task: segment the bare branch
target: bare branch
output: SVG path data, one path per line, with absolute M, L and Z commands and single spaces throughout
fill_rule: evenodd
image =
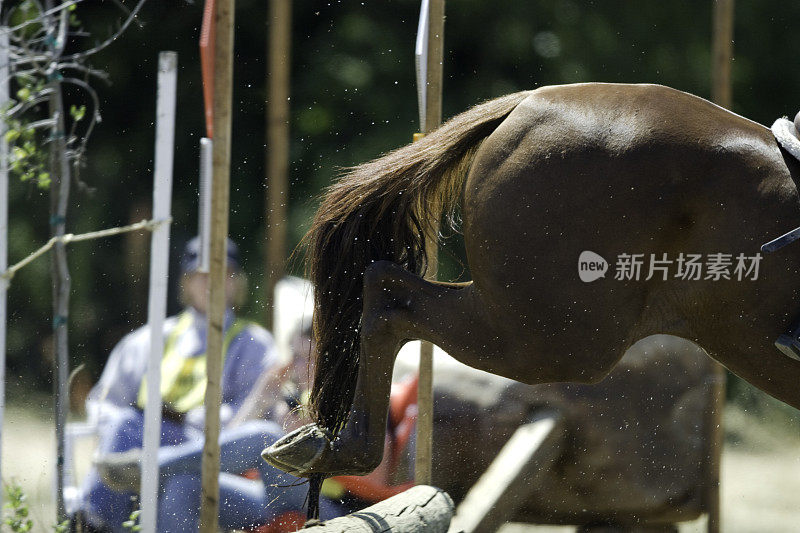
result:
M 29 100 L 22 102 L 11 108 L 10 108 L 6 114 L 8 116 L 14 116 L 23 113 L 39 104 L 47 102 L 51 94 L 54 92 L 52 88 L 46 88 L 37 95 Z
M 98 95 L 95 90 L 88 84 L 82 80 L 75 78 L 64 78 L 61 82 L 78 86 L 85 90 L 91 98 L 93 103 L 93 112 L 85 133 L 81 137 L 81 142 L 76 150 L 81 154 L 85 151 L 85 147 L 89 139 L 96 124 L 102 120 L 99 111 L 100 104 Z M 71 133 L 74 133 L 75 125 L 74 123 Z
M 57 36 L 53 48 L 54 49 L 53 56 L 60 58 L 66 45 L 67 32 L 69 25 L 69 14 L 67 10 L 62 10 L 60 13 Z
M 23 65 L 33 63 L 45 63 L 50 62 L 51 58 L 49 55 L 26 55 L 22 53 L 15 53 L 12 47 L 12 51 L 9 55 L 11 62 L 11 66 Z
M 112 43 L 124 33 L 143 6 L 146 0 L 139 0 L 135 7 L 118 30 L 104 42 L 88 50 L 70 55 L 64 57 L 67 60 L 77 60 L 88 57 L 104 49 Z
M 58 70 L 63 69 L 76 70 L 81 72 L 89 76 L 92 76 L 102 80 L 108 83 L 110 83 L 109 77 L 107 72 L 101 70 L 93 69 L 81 63 L 73 62 L 69 62 L 65 63 L 58 63 Z
M 124 12 L 126 16 L 129 16 L 131 12 L 129 8 L 126 6 L 124 4 L 121 0 L 112 0 L 115 5 L 122 11 Z M 137 26 L 141 27 L 140 28 L 144 27 L 144 24 L 140 21 L 136 20 Z
M 50 9 L 44 10 L 40 5 L 40 15 L 34 19 L 28 20 L 16 26 L 7 28 L 6 31 L 12 34 L 30 25 L 43 23 L 40 19 L 57 13 L 63 10 L 67 10 L 72 5 L 79 4 L 85 0 L 68 0 Z
M 18 77 L 27 76 L 32 76 L 40 72 L 36 69 L 28 69 L 24 70 L 17 70 L 11 73 L 7 76 L 3 78 L 0 78 L 0 83 L 7 84 L 9 81 Z
M 33 129 L 52 128 L 55 124 L 55 120 L 51 118 L 41 120 L 33 122 L 26 125 L 27 128 Z

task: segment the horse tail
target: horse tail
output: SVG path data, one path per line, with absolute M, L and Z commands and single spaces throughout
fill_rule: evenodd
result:
M 362 303 L 363 275 L 367 265 L 380 260 L 392 261 L 417 274 L 423 274 L 427 263 L 425 247 L 426 236 L 434 234 L 442 213 L 452 214 L 458 203 L 466 173 L 482 140 L 489 135 L 531 91 L 508 95 L 476 106 L 453 118 L 418 142 L 397 149 L 374 160 L 349 169 L 327 190 L 305 239 L 308 249 L 306 262 L 307 274 L 313 285 L 315 294 L 314 335 L 316 341 L 315 372 L 309 410 L 319 425 L 335 433 L 339 432 L 346 421 L 352 405 L 358 368 Z

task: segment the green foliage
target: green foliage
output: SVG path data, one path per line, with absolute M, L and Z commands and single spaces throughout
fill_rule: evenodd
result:
M 132 532 L 136 532 L 141 531 L 140 518 L 141 510 L 137 509 L 132 512 L 129 516 L 129 520 L 123 522 L 122 526 L 126 529 Z
M 70 114 L 75 121 L 78 122 L 82 120 L 85 116 L 86 110 L 86 105 L 77 106 L 73 105 L 70 108 Z
M 72 4 L 68 7 L 69 15 L 69 23 L 71 27 L 76 28 L 81 27 L 81 23 L 77 16 L 75 12 L 77 7 L 77 4 Z
M 55 116 L 51 114 L 50 100 L 54 93 L 64 91 L 60 82 L 64 78 L 56 57 L 54 62 L 46 68 L 32 68 L 36 61 L 20 63 L 19 69 L 11 68 L 11 80 L 16 87 L 15 96 L 1 113 L 6 126 L 5 140 L 9 143 L 9 165 L 11 173 L 21 181 L 34 184 L 41 189 L 48 189 L 51 184 L 51 175 L 48 168 L 51 163 L 50 153 L 57 145 L 51 141 L 56 137 L 68 134 L 56 130 Z M 32 57 L 42 55 L 42 46 L 53 48 L 55 42 L 53 35 L 57 29 L 45 26 L 37 3 L 31 0 L 25 0 L 12 10 L 10 19 L 16 30 L 12 35 L 12 42 L 26 43 L 19 48 Z M 86 106 L 72 104 L 68 110 L 73 122 L 72 133 L 78 123 L 86 117 Z M 67 7 L 70 28 L 78 28 L 82 25 L 77 17 L 75 3 Z M 75 162 L 81 157 L 82 149 L 72 149 L 67 156 Z M 68 145 L 79 145 L 83 141 L 71 133 L 66 140 Z
M 5 485 L 6 501 L 4 506 L 3 521 L 2 523 L 9 527 L 11 532 L 20 533 L 25 533 L 33 530 L 33 522 L 29 516 L 29 510 L 27 498 L 21 487 L 12 481 L 11 483 Z
M 29 39 L 42 31 L 42 25 L 39 21 L 39 11 L 37 3 L 32 0 L 24 0 L 13 10 L 9 19 L 10 25 L 13 27 L 22 26 L 16 33 L 22 38 Z
M 9 169 L 12 175 L 24 182 L 31 182 L 43 189 L 49 188 L 50 182 L 50 174 L 47 170 L 48 162 L 48 153 L 45 147 L 45 141 L 34 127 L 34 122 L 41 113 L 37 101 L 47 85 L 44 79 L 25 73 L 12 77 L 17 84 L 16 99 L 11 99 L 9 103 L 2 111 L 2 116 L 6 127 L 5 140 L 9 145 Z
M 36 131 L 27 124 L 20 120 L 9 119 L 7 123 L 7 131 L 4 139 L 9 143 L 9 171 L 23 182 L 34 182 L 39 188 L 46 189 L 50 187 L 50 174 L 47 170 L 48 160 L 48 155 L 37 135 Z
M 29 515 L 29 507 L 27 496 L 21 487 L 14 480 L 10 483 L 5 485 L 6 502 L 3 511 L 2 524 L 6 525 L 12 533 L 26 533 L 32 531 L 34 527 L 33 521 Z M 54 533 L 66 533 L 69 529 L 69 520 L 65 520 L 52 526 Z

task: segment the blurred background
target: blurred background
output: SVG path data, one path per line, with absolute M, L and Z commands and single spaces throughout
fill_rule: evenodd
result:
M 655 2 L 552 0 L 447 0 L 446 12 L 443 105 L 445 119 L 480 101 L 511 92 L 553 84 L 590 81 L 659 83 L 709 98 L 712 2 Z M 419 128 L 413 54 L 419 11 L 419 0 L 388 0 L 351 2 L 293 1 L 289 226 L 288 257 L 303 235 L 321 189 L 336 177 L 338 169 L 364 161 L 407 142 Z M 196 231 L 199 142 L 205 131 L 198 43 L 203 4 L 181 0 L 154 0 L 146 4 L 137 21 L 118 41 L 91 60 L 92 67 L 108 71 L 110 84 L 97 83 L 103 120 L 89 142 L 86 167 L 81 171 L 82 186 L 73 188 L 66 231 L 78 233 L 136 222 L 150 216 L 157 56 L 162 49 L 179 52 L 178 109 L 176 132 L 172 243 L 175 254 Z M 87 365 L 74 382 L 76 415 L 81 409 L 82 394 L 98 376 L 111 348 L 123 335 L 146 321 L 149 256 L 149 234 L 123 236 L 69 246 L 72 287 L 69 331 L 71 366 Z M 244 314 L 262 322 L 265 218 L 265 145 L 267 1 L 237 0 L 230 235 L 242 248 L 244 268 L 250 277 L 250 295 Z M 737 0 L 735 14 L 732 110 L 767 126 L 783 114 L 792 117 L 800 107 L 800 71 L 797 67 L 793 21 L 800 20 L 800 3 L 771 0 Z M 9 430 L 2 439 L 12 439 L 18 421 L 44 419 L 41 440 L 47 432 L 52 366 L 50 261 L 39 260 L 17 274 L 9 290 L 8 371 Z M 788 478 L 771 502 L 800 494 L 800 454 L 774 450 L 796 450 L 800 431 L 797 412 L 768 399 L 731 375 L 728 379 L 727 443 L 775 463 L 774 475 Z M 32 184 L 12 181 L 10 189 L 9 263 L 20 260 L 49 239 L 49 195 Z M 69 44 L 82 50 L 114 32 L 120 13 L 110 2 L 91 0 L 79 4 L 75 13 L 92 37 Z M 469 273 L 459 264 L 459 238 L 453 235 L 442 258 L 440 279 L 469 279 Z M 42 461 L 22 462 L 4 442 L 3 461 L 26 472 Z M 771 483 L 768 477 L 754 474 L 742 487 Z M 288 269 L 301 274 L 301 261 L 294 260 Z M 179 308 L 174 293 L 170 299 L 170 313 Z M 768 472 L 758 458 L 753 472 Z

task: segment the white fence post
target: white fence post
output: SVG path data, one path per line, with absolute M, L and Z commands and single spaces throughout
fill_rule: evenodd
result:
M 5 272 L 8 265 L 7 256 L 8 246 L 8 144 L 5 139 L 5 121 L 0 119 L 0 272 Z M 7 313 L 7 292 L 9 281 L 4 278 L 0 278 L 0 441 L 2 436 L 4 427 L 5 393 L 6 341 Z M 0 28 L 0 107 L 4 107 L 9 100 L 9 46 L 8 35 L 5 28 Z M 0 491 L 0 508 L 2 508 L 3 495 Z M 0 479 L 2 479 L 2 470 L 0 465 Z M 2 457 L 2 449 L 0 445 L 0 457 Z
M 161 422 L 161 395 L 160 391 L 161 365 L 164 345 L 163 336 L 163 326 L 166 315 L 170 226 L 165 223 L 153 229 L 151 244 L 151 257 L 148 320 L 151 344 L 147 372 L 147 394 L 146 398 L 141 491 L 141 524 L 143 533 L 155 533 L 159 487 L 157 454 L 160 444 Z M 177 52 L 160 52 L 159 60 L 155 152 L 154 167 L 153 220 L 166 221 L 171 215 L 172 180 L 177 74 Z

